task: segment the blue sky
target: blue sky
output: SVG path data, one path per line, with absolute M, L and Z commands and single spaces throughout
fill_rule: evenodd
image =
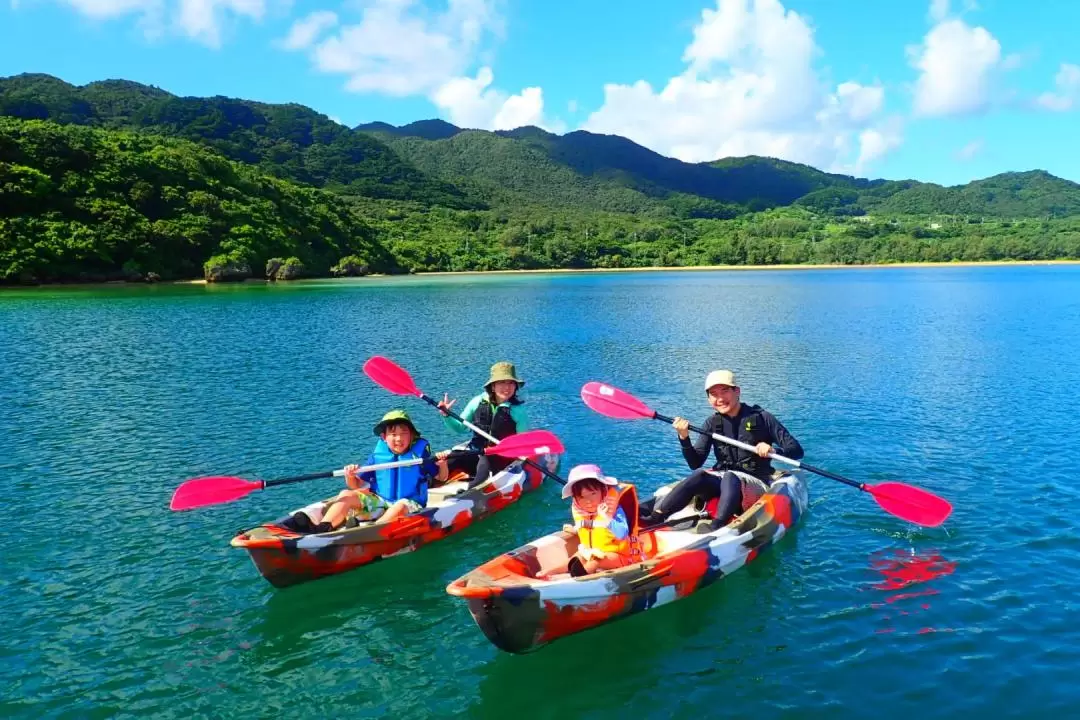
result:
M 1080 144 L 1071 141 L 1080 125 L 1080 47 L 1071 36 L 1080 23 L 1080 2 L 999 0 L 549 0 L 0 0 L 0 75 L 43 71 L 78 85 L 111 77 L 150 83 L 180 95 L 226 95 L 270 102 L 300 102 L 351 126 L 376 119 L 398 124 L 438 116 L 462 126 L 501 129 L 532 123 L 557 132 L 581 129 L 622 135 L 669 156 L 695 162 L 729 155 L 764 154 L 863 176 L 958 184 L 1004 171 L 1040 168 L 1080 182 Z

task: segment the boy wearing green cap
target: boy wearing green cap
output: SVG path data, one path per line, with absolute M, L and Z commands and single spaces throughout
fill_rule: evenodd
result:
M 428 441 L 424 439 L 404 410 L 391 410 L 374 427 L 374 434 L 381 438 L 364 465 L 388 463 L 421 458 L 425 461 L 418 465 L 373 471 L 357 472 L 359 466 L 353 464 L 345 467 L 345 478 L 349 489 L 341 492 L 326 510 L 321 522 L 313 528 L 315 532 L 327 532 L 340 526 L 350 517 L 362 522 L 378 520 L 389 522 L 403 515 L 418 512 L 426 505 L 429 484 L 434 481 L 444 482 L 448 476 L 447 451 L 432 455 Z
M 528 420 L 523 401 L 518 396 L 518 392 L 526 383 L 516 375 L 515 365 L 502 360 L 491 367 L 488 381 L 484 384 L 484 391 L 471 399 L 460 414 L 462 418 L 499 440 L 528 429 Z M 475 477 L 469 486 L 476 486 L 486 481 L 491 474 L 504 469 L 514 460 L 483 455 L 465 455 L 453 460 L 455 471 L 464 471 Z M 462 433 L 469 431 L 467 427 L 444 412 L 444 423 L 451 431 Z M 469 445 L 471 449 L 478 450 L 489 447 L 492 443 L 475 431 Z M 456 401 L 444 393 L 444 400 L 438 403 L 440 410 L 449 411 Z

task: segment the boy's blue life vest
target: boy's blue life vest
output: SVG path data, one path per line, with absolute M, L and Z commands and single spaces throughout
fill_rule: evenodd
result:
M 423 464 L 379 470 L 375 471 L 375 481 L 372 490 L 378 495 L 391 502 L 403 499 L 410 499 L 423 506 L 427 503 L 429 477 L 424 475 Z M 421 458 L 429 447 L 427 440 L 420 438 L 413 443 L 410 448 L 400 455 L 394 455 L 384 440 L 380 438 L 372 454 L 374 463 L 382 463 Z

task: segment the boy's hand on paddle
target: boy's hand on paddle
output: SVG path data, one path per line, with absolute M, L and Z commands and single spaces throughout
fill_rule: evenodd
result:
M 767 458 L 769 454 L 773 449 L 770 444 L 765 442 L 761 442 L 756 445 L 755 448 L 757 455 L 763 458 Z
M 365 483 L 362 481 L 357 472 L 360 466 L 356 464 L 349 464 L 344 467 L 346 485 L 351 489 L 356 490 L 363 489 Z

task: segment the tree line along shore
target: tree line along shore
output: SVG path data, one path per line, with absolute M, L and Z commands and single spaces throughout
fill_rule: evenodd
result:
M 0 284 L 204 279 L 211 282 L 425 272 L 843 265 L 1067 260 L 1080 258 L 1080 185 L 1038 171 L 1007 173 L 957 187 L 855 178 L 769 158 L 732 158 L 693 165 L 661 156 L 622 138 L 578 132 L 557 136 L 533 127 L 496 133 L 458 129 L 439 120 L 398 127 L 376 123 L 349 129 L 301 105 L 267 105 L 229 98 L 182 98 L 136 82 L 108 81 L 77 87 L 43 74 L 0 78 Z

